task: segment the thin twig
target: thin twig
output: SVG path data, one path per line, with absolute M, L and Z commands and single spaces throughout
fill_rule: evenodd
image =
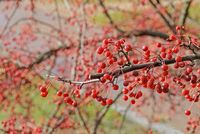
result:
M 19 0 L 18 2 L 17 0 L 15 8 L 11 14 L 8 18 L 8 20 L 5 26 L 4 27 L 4 28 L 1 33 L 2 36 L 4 33 L 7 29 L 12 19 L 17 11 L 18 8 L 20 3 L 19 4 Z
M 55 9 L 57 14 L 57 18 L 60 31 L 61 29 L 62 31 L 62 25 L 60 13 L 59 14 L 58 1 L 56 0 L 54 0 L 55 4 Z
M 173 21 L 174 20 L 172 20 L 168 17 L 165 16 L 159 9 L 155 3 L 151 0 L 149 0 L 149 1 L 154 8 L 164 21 L 169 28 L 173 33 L 176 33 L 176 31 L 174 27 L 175 25 Z
M 181 14 L 179 22 L 180 25 L 183 26 L 185 25 L 187 17 L 188 17 L 190 6 L 193 0 L 185 0 L 185 3 L 182 11 Z
M 107 17 L 111 25 L 118 31 L 122 33 L 124 33 L 124 31 L 119 28 L 114 22 L 111 17 L 105 5 L 104 4 L 103 0 L 99 0 L 99 4 L 100 4 L 104 11 L 105 16 Z
M 76 69 L 78 64 L 79 58 L 80 57 L 84 56 L 83 55 L 84 46 L 85 40 L 84 41 L 86 29 L 86 23 L 85 16 L 84 7 L 86 3 L 83 3 L 81 6 L 80 11 L 83 17 L 84 22 L 83 27 L 80 23 L 79 26 L 80 27 L 79 30 L 80 28 L 79 33 L 79 39 L 78 52 L 76 56 L 75 63 L 72 75 L 73 78 L 71 79 L 75 80 L 76 78 L 77 73 Z M 79 105 L 77 105 L 76 108 L 78 115 L 83 126 L 88 134 L 90 134 L 90 130 L 81 112 Z M 84 64 L 82 60 L 81 61 L 82 66 L 84 66 Z M 81 88 L 84 84 L 85 83 L 81 83 Z M 76 98 L 74 96 L 74 98 L 76 102 Z M 70 83 L 73 82 L 72 80 Z
M 159 37 L 163 39 L 167 39 L 169 36 L 166 34 L 162 32 L 158 31 L 143 29 L 139 30 L 138 28 L 138 30 L 134 30 L 130 32 L 126 33 L 115 24 L 113 20 L 108 11 L 108 10 L 105 5 L 103 1 L 101 0 L 99 0 L 99 2 L 104 11 L 105 16 L 107 17 L 111 25 L 121 34 L 123 35 L 121 36 L 129 37 L 133 35 L 136 36 L 146 36 Z
M 53 55 L 57 53 L 57 52 L 61 50 L 68 49 L 71 47 L 69 46 L 62 46 L 55 49 L 52 49 L 44 53 L 37 59 L 33 62 L 27 66 L 18 67 L 20 68 L 18 69 L 32 68 L 33 66 L 38 64 L 44 61 L 49 58 Z
M 98 128 L 102 121 L 105 116 L 109 110 L 111 106 L 111 105 L 109 105 L 100 113 L 95 121 L 94 129 L 93 130 L 92 134 L 97 134 L 97 132 Z M 120 92 L 113 101 L 112 105 L 113 103 L 114 104 L 122 94 L 122 92 Z
M 131 104 L 129 104 L 125 110 L 123 116 L 121 124 L 119 128 L 119 134 L 123 133 L 122 132 L 121 130 L 122 130 L 126 117 L 127 113 L 131 106 Z

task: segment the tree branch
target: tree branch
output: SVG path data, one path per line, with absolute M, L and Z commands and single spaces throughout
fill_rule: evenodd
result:
M 107 10 L 107 9 L 104 4 L 102 0 L 99 0 L 99 4 L 100 4 L 104 11 L 104 13 L 108 19 L 110 23 L 118 32 L 123 33 L 125 32 L 122 30 L 115 24 Z
M 53 134 L 54 132 L 65 120 L 66 115 L 62 115 L 56 124 L 48 133 L 49 134 Z
M 117 70 L 113 72 L 106 72 L 109 74 L 114 76 L 118 76 L 122 74 L 123 73 L 127 73 L 132 71 L 137 70 L 148 67 L 157 67 L 162 65 L 162 63 L 168 64 L 172 64 L 176 62 L 175 59 L 176 58 L 174 58 L 170 60 L 166 60 L 154 62 L 150 62 L 142 64 L 130 65 L 132 66 L 125 67 L 122 69 Z M 190 55 L 182 57 L 182 61 L 193 61 L 199 59 L 200 59 L 200 54 L 196 54 L 198 55 Z M 105 73 L 102 73 L 98 74 L 90 75 L 90 79 L 100 79 L 104 74 Z
M 61 81 L 67 83 L 73 84 L 77 84 L 82 86 L 86 84 L 95 83 L 93 82 L 97 82 L 101 81 L 98 79 L 94 79 L 83 81 L 78 81 L 66 79 L 61 77 L 53 76 L 47 76 L 50 78 L 57 78 L 58 81 Z
M 185 25 L 187 17 L 188 17 L 189 11 L 190 6 L 193 0 L 185 0 L 185 3 L 182 11 L 181 14 L 179 22 L 180 25 L 183 26 Z
M 123 116 L 122 121 L 119 128 L 119 134 L 123 134 L 122 133 L 123 126 L 127 115 L 127 113 L 131 107 L 131 104 L 129 104 L 125 110 Z
M 16 7 L 15 8 L 11 14 L 8 18 L 8 20 L 1 33 L 2 36 L 4 33 L 7 29 L 12 19 L 16 13 L 19 6 L 19 1 L 16 2 Z
M 149 30 L 136 30 L 134 31 L 130 33 L 128 33 L 130 34 L 126 36 L 128 36 L 132 35 L 137 36 L 148 36 L 157 37 L 161 38 L 165 40 L 169 38 L 169 36 L 168 35 L 164 33 L 159 31 Z
M 160 16 L 164 21 L 169 28 L 173 33 L 176 33 L 176 31 L 174 27 L 175 25 L 173 21 L 174 20 L 170 20 L 172 19 L 168 17 L 170 16 L 167 17 L 161 12 L 155 3 L 151 0 L 149 0 L 149 1 L 154 8 Z
M 127 34 L 115 24 L 112 18 L 107 10 L 107 9 L 104 4 L 102 0 L 99 0 L 99 2 L 104 11 L 105 16 L 107 17 L 110 23 L 118 32 L 122 33 L 122 37 L 123 36 L 129 37 L 133 35 L 136 36 L 146 36 L 159 37 L 163 39 L 167 39 L 169 36 L 166 34 L 162 32 L 150 30 L 144 29 L 146 30 L 135 30 L 131 32 L 130 32 Z
M 62 31 L 62 25 L 60 13 L 59 14 L 58 1 L 56 0 L 54 0 L 55 4 L 55 9 L 57 13 L 57 18 L 60 31 L 61 29 Z
M 95 122 L 94 128 L 92 134 L 97 134 L 97 132 L 98 128 L 106 114 L 109 110 L 111 106 L 112 105 L 108 105 L 104 110 L 104 112 L 103 110 L 97 118 Z M 113 101 L 113 105 L 117 100 L 122 94 L 122 92 L 120 92 Z
M 37 59 L 33 62 L 27 66 L 26 67 L 24 66 L 18 68 L 20 69 L 31 68 L 35 65 L 40 63 L 47 59 L 53 55 L 57 52 L 64 49 L 68 49 L 71 47 L 69 46 L 60 46 L 62 47 L 58 47 L 57 49 L 52 49 L 48 51 L 43 54 Z

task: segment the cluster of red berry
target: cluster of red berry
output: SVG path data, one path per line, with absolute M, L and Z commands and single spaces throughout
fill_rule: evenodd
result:
M 134 55 L 135 49 L 132 48 L 133 45 L 126 43 L 124 39 L 122 39 L 115 41 L 112 39 L 105 39 L 102 44 L 97 50 L 97 54 L 106 56 L 106 60 L 98 63 L 98 67 L 97 72 L 104 75 L 100 78 L 100 83 L 112 83 L 112 90 L 119 90 L 119 85 L 114 80 L 119 76 L 113 68 L 117 68 L 121 70 L 124 78 L 124 87 L 121 92 L 124 94 L 123 98 L 126 102 L 130 97 L 135 97 L 130 102 L 135 105 L 135 100 L 142 96 L 142 90 L 136 91 L 132 89 L 139 86 L 140 86 L 154 90 L 156 90 L 158 94 L 173 92 L 176 94 L 181 87 L 183 96 L 190 101 L 194 102 L 198 102 L 199 98 L 199 90 L 193 91 L 196 88 L 200 89 L 200 82 L 198 78 L 200 74 L 200 70 L 197 66 L 192 65 L 190 61 L 183 60 L 183 51 L 192 51 L 184 48 L 183 45 L 188 44 L 187 46 L 190 47 L 197 44 L 196 40 L 192 38 L 188 41 L 180 32 L 185 29 L 183 27 L 176 26 L 177 35 L 171 35 L 168 40 L 166 44 L 156 43 L 157 48 L 156 52 L 152 49 L 147 46 L 141 46 L 144 53 L 142 56 Z M 140 65 L 145 67 L 141 68 L 141 72 L 137 71 L 132 71 L 132 73 L 123 73 L 127 68 L 135 65 Z M 161 69 L 155 68 L 156 64 L 145 65 L 145 63 L 149 63 L 152 62 L 161 64 Z M 176 70 L 179 69 L 183 74 L 178 76 L 172 69 Z M 186 116 L 191 114 L 190 109 L 185 111 Z M 173 68 L 169 64 L 174 64 Z M 154 74 L 155 70 L 159 74 Z M 172 88 L 176 89 L 174 91 L 170 90 Z M 178 85 L 174 85 L 173 82 L 177 84 Z M 189 88 L 193 88 L 190 91 Z M 143 72 L 143 74 L 140 73 Z M 154 70 L 154 71 L 149 70 Z

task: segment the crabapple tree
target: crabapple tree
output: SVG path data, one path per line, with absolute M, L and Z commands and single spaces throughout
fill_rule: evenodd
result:
M 198 133 L 200 124 L 199 108 L 200 84 L 200 42 L 199 37 L 200 23 L 193 8 L 200 4 L 198 0 L 171 0 L 167 1 L 161 0 L 118 0 L 114 1 L 108 0 L 10 0 L 0 1 L 0 40 L 1 44 L 0 63 L 0 93 L 1 111 L 7 112 L 8 116 L 3 118 L 1 131 L 12 134 L 19 133 L 46 133 L 50 134 L 61 130 L 83 128 L 83 133 L 94 134 L 100 132 L 99 128 L 106 114 L 113 104 L 121 103 L 130 109 L 148 117 L 150 121 L 155 120 L 157 114 L 162 113 L 166 113 L 170 119 L 179 114 L 183 113 L 188 122 L 185 122 L 186 132 Z M 33 112 L 41 110 L 41 107 L 36 102 L 38 98 L 41 104 L 45 100 L 49 106 L 54 104 L 54 108 L 39 124 L 33 116 Z M 98 106 L 94 115 L 93 123 L 88 122 L 89 115 L 84 111 L 84 107 L 91 104 Z M 152 113 L 145 113 L 144 107 L 150 109 Z M 79 121 L 74 116 L 78 115 Z M 149 133 L 153 133 L 150 128 Z

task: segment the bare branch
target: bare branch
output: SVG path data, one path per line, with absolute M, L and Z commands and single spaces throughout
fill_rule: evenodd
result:
M 21 67 L 18 68 L 20 69 L 31 68 L 35 65 L 40 63 L 51 57 L 52 55 L 57 54 L 55 53 L 61 50 L 68 49 L 71 47 L 69 46 L 60 46 L 62 47 L 58 47 L 57 49 L 52 49 L 48 51 L 43 54 L 37 59 L 26 67 L 25 66 Z
M 131 104 L 129 104 L 125 110 L 123 116 L 121 124 L 119 128 L 119 134 L 122 134 L 122 131 L 121 131 L 123 127 L 126 117 L 127 113 L 129 110 L 131 106 Z
M 168 35 L 164 33 L 159 31 L 149 30 L 136 30 L 134 31 L 130 33 L 128 33 L 130 34 L 126 36 L 128 36 L 132 35 L 137 36 L 148 36 L 157 37 L 161 38 L 165 40 L 169 38 L 169 36 Z
M 168 35 L 162 32 L 150 30 L 145 29 L 143 30 L 134 30 L 131 32 L 130 32 L 127 34 L 115 24 L 107 9 L 102 0 L 99 0 L 99 2 L 104 11 L 105 16 L 107 17 L 110 23 L 116 30 L 122 34 L 122 36 L 124 36 L 128 37 L 133 35 L 136 36 L 146 36 L 159 37 L 163 39 L 167 39 L 168 37 Z
M 189 13 L 189 9 L 193 0 L 185 0 L 185 3 L 182 11 L 181 14 L 179 22 L 180 25 L 183 26 L 185 25 L 186 21 L 187 18 Z
M 88 127 L 82 114 L 78 105 L 77 108 L 78 114 L 82 122 L 84 127 L 88 134 L 90 134 L 90 131 Z
M 95 122 L 94 128 L 92 134 L 97 134 L 97 132 L 98 128 L 106 114 L 109 110 L 111 106 L 112 105 L 109 105 L 100 113 Z M 115 103 L 122 94 L 122 92 L 120 92 L 113 101 L 113 105 Z
M 62 31 L 62 25 L 60 13 L 59 14 L 58 1 L 56 0 L 54 0 L 55 4 L 55 9 L 57 13 L 57 18 L 60 31 L 61 29 Z
M 88 84 L 96 82 L 99 82 L 101 80 L 97 79 L 88 80 L 84 81 L 80 81 L 70 80 L 60 77 L 54 76 L 47 76 L 50 78 L 57 78 L 58 81 L 61 81 L 66 83 L 75 84 L 82 85 L 83 87 L 84 84 Z
M 149 1 L 154 8 L 164 21 L 169 28 L 173 33 L 177 33 L 176 32 L 174 27 L 175 25 L 173 21 L 172 19 L 171 21 L 171 17 L 170 19 L 168 15 L 168 17 L 161 12 L 155 3 L 151 0 L 149 0 Z
M 46 125 L 43 125 L 46 127 L 46 131 L 45 129 L 44 132 L 48 132 L 48 130 L 48 129 L 50 126 L 50 121 L 55 118 L 61 107 L 61 105 L 57 105 L 56 109 L 53 111 L 51 116 L 47 122 Z M 49 132 L 50 134 L 52 130 L 53 131 L 54 131 L 52 128 Z
M 75 63 L 74 68 L 72 72 L 72 76 L 73 78 L 71 79 L 75 80 L 76 78 L 77 73 L 76 70 L 77 64 L 78 66 L 79 57 L 82 57 L 83 55 L 84 46 L 85 42 L 84 37 L 85 39 L 86 25 L 85 15 L 84 8 L 85 4 L 84 2 L 81 6 L 80 11 L 82 15 L 82 17 L 84 21 L 83 24 L 84 22 L 83 27 L 80 23 L 79 26 L 79 41 L 78 50 L 77 50 L 78 52 L 75 58 Z M 90 134 L 90 130 L 81 112 L 81 110 L 78 104 L 76 107 L 76 108 L 78 115 L 83 126 L 88 134 Z M 84 66 L 84 64 L 82 60 L 81 61 L 82 66 Z M 83 86 L 83 83 L 81 83 L 81 86 Z M 76 101 L 75 97 L 74 98 Z
M 103 0 L 99 0 L 99 4 L 100 4 L 104 11 L 104 13 L 108 19 L 111 25 L 119 32 L 124 33 L 124 31 L 122 30 L 115 24 L 107 10 L 106 6 L 104 5 Z
M 65 116 L 67 115 L 62 115 L 54 127 L 50 130 L 48 134 L 53 134 L 56 129 L 65 121 Z
M 16 4 L 15 8 L 11 14 L 8 18 L 8 20 L 1 33 L 2 36 L 7 29 L 12 19 L 17 11 L 17 10 L 19 6 L 19 1 L 17 1 Z
M 46 22 L 33 17 L 29 18 L 22 18 L 16 21 L 16 22 L 9 26 L 9 29 L 11 29 L 17 25 L 23 22 L 27 21 L 34 22 L 49 28 L 53 30 L 54 31 L 59 33 L 60 31 L 60 29 L 50 23 L 48 23 Z M 6 34 L 9 32 L 4 33 Z

